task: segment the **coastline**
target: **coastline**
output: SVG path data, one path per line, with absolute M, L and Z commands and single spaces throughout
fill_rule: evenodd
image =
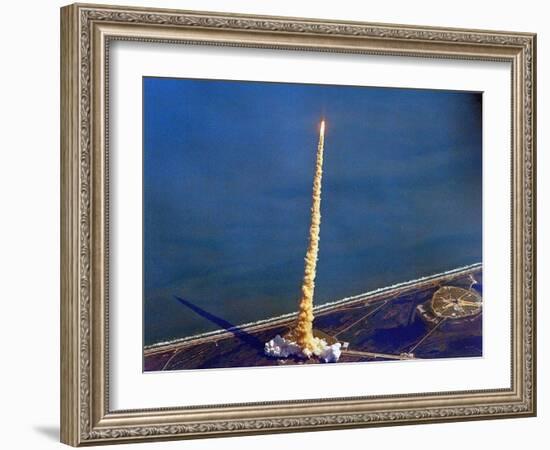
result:
M 440 283 L 462 277 L 471 273 L 482 269 L 482 261 L 457 268 L 384 287 L 356 295 L 314 306 L 313 311 L 315 315 L 330 313 L 344 307 L 348 307 L 358 303 L 366 304 L 377 301 L 381 298 L 398 292 L 402 294 L 409 290 L 418 289 L 431 284 Z M 178 350 L 182 347 L 191 346 L 211 341 L 216 341 L 233 336 L 235 332 L 256 333 L 267 329 L 285 325 L 293 322 L 296 318 L 298 312 L 294 312 L 242 324 L 226 329 L 220 329 L 208 332 L 153 344 L 143 347 L 144 358 L 161 353 Z

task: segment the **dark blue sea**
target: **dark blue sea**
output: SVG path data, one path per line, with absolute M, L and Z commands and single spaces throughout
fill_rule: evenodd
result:
M 218 329 L 219 323 L 240 324 L 295 311 L 299 295 L 309 227 L 312 183 L 319 122 L 322 116 L 327 120 L 323 186 L 321 235 L 315 301 L 319 304 L 482 261 L 482 98 L 480 93 L 424 90 L 153 78 L 143 79 L 144 109 L 143 171 L 144 237 L 144 341 L 146 345 Z M 184 307 L 175 297 L 185 298 L 222 322 L 211 320 Z

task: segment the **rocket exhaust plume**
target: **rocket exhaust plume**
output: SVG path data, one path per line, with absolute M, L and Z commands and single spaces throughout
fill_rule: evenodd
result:
M 309 243 L 305 258 L 305 264 L 298 318 L 294 334 L 297 344 L 301 347 L 304 352 L 309 353 L 313 351 L 315 344 L 313 333 L 313 301 L 319 245 L 319 239 L 321 216 L 320 210 L 321 198 L 321 188 L 323 168 L 324 137 L 325 131 L 325 122 L 323 119 L 320 125 L 319 138 L 317 150 L 316 165 L 313 187 L 311 214 L 311 221 L 309 235 Z
M 328 343 L 325 338 L 314 336 L 313 329 L 313 301 L 319 244 L 319 237 L 321 217 L 320 211 L 325 125 L 325 121 L 321 120 L 318 145 L 317 149 L 316 164 L 313 187 L 311 214 L 311 221 L 309 233 L 309 242 L 305 258 L 305 264 L 297 322 L 293 330 L 283 337 L 279 335 L 265 343 L 264 354 L 268 356 L 279 358 L 287 358 L 293 356 L 300 358 L 309 358 L 313 355 L 323 362 L 332 363 L 338 361 L 341 354 L 341 342 Z

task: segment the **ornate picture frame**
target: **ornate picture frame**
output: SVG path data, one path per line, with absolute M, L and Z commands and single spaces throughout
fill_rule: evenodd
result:
M 536 157 L 536 35 L 529 33 L 441 28 L 218 13 L 75 4 L 61 8 L 61 441 L 73 446 L 169 439 L 184 439 L 251 434 L 307 431 L 375 426 L 534 416 L 536 412 Z M 111 44 L 115 41 L 129 41 L 233 47 L 414 57 L 470 61 L 508 62 L 511 67 L 511 249 L 511 324 L 510 387 L 505 388 L 460 391 L 411 393 L 380 396 L 294 400 L 116 410 L 110 407 L 109 365 L 109 149 L 108 70 Z

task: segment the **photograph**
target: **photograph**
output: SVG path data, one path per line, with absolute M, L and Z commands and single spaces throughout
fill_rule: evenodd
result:
M 480 17 L 469 12 L 453 21 L 440 14 L 425 22 L 421 16 L 351 13 L 299 7 L 275 15 L 261 4 L 256 10 L 165 7 L 144 3 L 134 6 L 74 4 L 59 8 L 59 170 L 59 358 L 60 441 L 73 446 L 227 437 L 397 426 L 533 417 L 537 415 L 537 100 L 537 27 L 500 20 L 488 6 Z M 489 436 L 501 435 L 493 425 Z
M 482 92 L 463 91 L 143 76 L 143 368 L 144 372 L 333 363 L 391 362 L 406 365 L 410 360 L 483 357 L 482 180 Z
M 2 130 L 0 151 L 2 300 L 2 447 L 7 450 L 61 450 L 68 447 L 150 450 L 340 450 L 343 445 L 369 449 L 440 450 L 539 450 L 550 429 L 550 365 L 549 288 L 550 214 L 550 144 L 546 124 L 550 122 L 550 19 L 546 2 L 395 0 L 390 2 L 265 0 L 135 0 L 74 3 L 64 0 L 3 2 L 1 94 Z

